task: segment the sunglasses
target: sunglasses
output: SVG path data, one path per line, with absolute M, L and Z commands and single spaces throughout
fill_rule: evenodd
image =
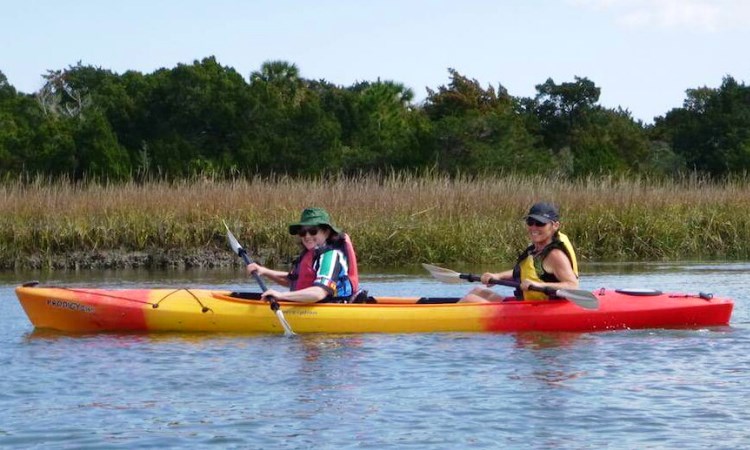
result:
M 304 237 L 307 233 L 311 236 L 315 236 L 318 234 L 319 228 L 317 227 L 310 227 L 306 228 L 302 228 L 298 231 L 297 235 L 300 237 Z
M 527 218 L 526 221 L 526 225 L 529 226 L 543 227 L 547 225 L 547 224 L 532 218 Z

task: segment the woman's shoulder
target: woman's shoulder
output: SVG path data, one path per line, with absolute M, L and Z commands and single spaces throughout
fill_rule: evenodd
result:
M 315 249 L 315 256 L 320 257 L 324 255 L 337 255 L 339 254 L 344 255 L 343 249 L 333 245 L 327 244 L 327 245 L 319 247 Z
M 545 262 L 556 263 L 569 263 L 569 258 L 565 251 L 561 248 L 551 248 L 547 254 L 544 258 Z

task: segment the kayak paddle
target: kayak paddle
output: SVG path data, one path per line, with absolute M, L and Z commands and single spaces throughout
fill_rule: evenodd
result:
M 234 253 L 235 253 L 243 259 L 247 266 L 253 262 L 245 249 L 241 246 L 228 227 L 228 225 L 223 221 L 226 229 L 228 242 Z M 270 303 L 271 310 L 275 313 L 281 324 L 284 329 L 284 334 L 288 336 L 296 335 L 287 321 L 286 321 L 282 311 L 276 299 L 271 298 Z M 255 270 L 252 275 L 264 293 L 267 289 L 266 286 L 259 274 Z
M 598 299 L 589 291 L 574 289 L 557 289 L 546 287 L 529 286 L 529 289 L 535 291 L 542 292 L 548 295 L 552 295 L 566 299 L 585 309 L 597 310 L 599 306 Z M 459 273 L 445 268 L 423 263 L 422 265 L 433 277 L 442 282 L 451 283 L 459 283 L 463 281 L 476 282 L 480 282 L 482 277 L 472 274 Z M 519 288 L 521 283 L 511 280 L 504 280 L 492 279 L 489 284 Z

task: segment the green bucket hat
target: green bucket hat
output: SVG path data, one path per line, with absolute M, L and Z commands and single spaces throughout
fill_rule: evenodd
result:
M 313 207 L 304 209 L 301 215 L 300 222 L 289 225 L 289 233 L 293 235 L 297 234 L 302 227 L 326 225 L 336 233 L 341 234 L 340 230 L 334 226 L 331 222 L 330 216 L 326 210 L 322 208 Z

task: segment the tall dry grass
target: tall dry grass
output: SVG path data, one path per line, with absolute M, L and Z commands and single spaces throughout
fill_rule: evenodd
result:
M 203 179 L 175 182 L 157 181 L 144 184 L 75 183 L 60 181 L 7 182 L 0 187 L 0 256 L 3 267 L 70 267 L 140 265 L 225 265 L 236 261 L 226 246 L 222 220 L 226 220 L 238 238 L 260 261 L 279 266 L 296 252 L 295 240 L 287 234 L 287 224 L 297 220 L 302 209 L 310 205 L 326 207 L 336 222 L 353 236 L 361 265 L 378 266 L 423 262 L 509 263 L 528 242 L 521 218 L 531 204 L 542 199 L 561 205 L 564 232 L 572 239 L 582 260 L 664 260 L 705 258 L 742 259 L 750 258 L 750 184 L 746 176 L 715 183 L 696 176 L 668 182 L 637 178 L 593 177 L 573 182 L 537 177 L 514 176 L 471 178 L 452 178 L 431 174 L 419 176 L 395 174 L 298 180 L 282 177 L 226 181 Z

